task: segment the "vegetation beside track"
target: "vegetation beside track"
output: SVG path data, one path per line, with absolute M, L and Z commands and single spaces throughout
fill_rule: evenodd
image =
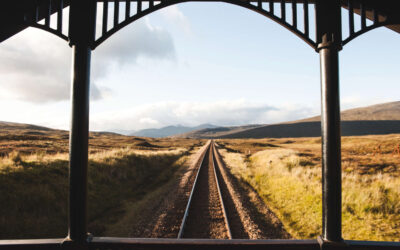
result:
M 22 155 L 18 153 L 12 153 L 0 159 L 0 239 L 65 237 L 67 233 L 68 176 L 68 154 L 64 153 L 49 155 L 39 153 L 27 155 Z M 158 189 L 172 179 L 176 171 L 184 165 L 185 157 L 194 147 L 176 148 L 171 150 L 163 149 L 155 151 L 132 149 L 128 148 L 113 149 L 90 154 L 89 158 L 88 181 L 88 211 L 89 231 L 95 235 L 102 235 L 106 231 L 131 209 L 142 210 L 140 200 L 145 199 L 147 195 Z
M 221 151 L 224 159 L 234 175 L 252 186 L 281 220 L 290 234 L 299 239 L 313 238 L 321 234 L 322 214 L 321 190 L 320 139 L 316 138 L 297 138 L 293 139 L 226 140 L 217 142 L 225 149 Z M 342 148 L 343 210 L 342 216 L 343 234 L 344 239 L 398 241 L 400 232 L 400 152 L 398 152 L 400 135 L 382 136 L 342 137 Z

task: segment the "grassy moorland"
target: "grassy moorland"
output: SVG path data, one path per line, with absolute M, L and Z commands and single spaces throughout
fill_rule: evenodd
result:
M 68 176 L 68 133 L 64 131 L 19 125 L 18 130 L 14 125 L 9 128 L 3 127 L 0 133 L 0 239 L 50 237 L 65 237 L 67 232 Z M 177 171 L 185 166 L 186 159 L 202 143 L 198 140 L 189 140 L 181 139 L 173 140 L 130 137 L 107 133 L 90 133 L 90 148 L 88 176 L 88 215 L 89 231 L 95 235 L 103 235 L 111 228 L 118 232 L 116 225 L 121 217 L 131 210 L 139 211 L 145 209 L 144 200 L 161 198 L 154 195 L 158 190 L 175 179 Z
M 282 221 L 288 232 L 296 238 L 314 238 L 321 233 L 321 217 L 322 213 L 321 192 L 321 147 L 319 138 L 292 138 L 288 139 L 226 139 L 218 141 L 225 161 L 235 176 L 252 186 Z M 400 228 L 400 134 L 393 135 L 346 137 L 342 138 L 343 207 L 342 219 L 344 239 L 399 241 Z

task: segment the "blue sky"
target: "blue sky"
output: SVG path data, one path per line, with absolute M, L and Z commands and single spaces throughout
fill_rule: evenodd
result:
M 314 50 L 292 33 L 267 18 L 243 8 L 223 3 L 184 3 L 167 8 L 152 14 L 124 28 L 99 46 L 92 54 L 92 95 L 90 124 L 91 130 L 133 130 L 177 124 L 190 125 L 209 123 L 220 125 L 237 125 L 253 123 L 274 123 L 302 118 L 320 114 L 319 56 Z M 0 120 L 30 123 L 65 129 L 69 127 L 70 107 L 69 102 L 71 51 L 66 42 L 48 33 L 35 29 L 29 29 L 0 44 L 0 85 L 3 90 L 0 94 L 0 105 L 8 108 L 0 110 Z M 345 109 L 378 103 L 399 100 L 400 86 L 399 62 L 400 50 L 400 35 L 385 28 L 379 28 L 352 40 L 340 53 L 341 109 Z

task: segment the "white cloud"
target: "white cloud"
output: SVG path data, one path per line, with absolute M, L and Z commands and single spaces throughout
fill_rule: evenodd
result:
M 66 42 L 54 36 L 38 30 L 32 28 L 20 33 L 1 44 L 0 49 L 0 81 L 0 85 L 3 91 L 0 97 L 8 99 L 16 99 L 29 102 L 38 103 L 66 100 L 70 99 L 71 51 Z M 92 83 L 91 90 L 91 94 L 92 100 L 97 100 L 103 98 L 110 90 Z
M 173 5 L 160 10 L 161 15 L 167 20 L 172 23 L 180 27 L 187 34 L 191 34 L 191 27 L 190 22 L 188 19 L 178 7 L 177 5 Z
M 205 123 L 211 123 L 224 126 L 250 124 L 258 124 L 273 123 L 302 118 L 314 115 L 316 111 L 312 108 L 298 105 L 289 105 L 278 107 L 262 103 L 256 103 L 243 99 L 230 101 L 220 101 L 204 103 L 196 102 L 162 102 L 151 104 L 143 105 L 110 113 L 98 113 L 91 116 L 91 130 L 110 130 L 114 129 L 133 130 L 148 128 L 160 127 L 177 124 L 193 126 Z
M 143 125 L 157 126 L 159 123 L 158 121 L 149 117 L 142 117 L 144 118 L 140 118 L 139 123 Z
M 34 103 L 44 103 L 67 100 L 70 98 L 71 66 L 71 49 L 66 42 L 51 34 L 32 28 L 28 29 L 14 36 L 0 45 L 0 86 L 2 90 L 0 97 L 4 99 L 11 99 Z M 111 90 L 107 87 L 96 85 L 96 82 L 107 75 L 112 67 L 120 67 L 126 64 L 134 64 L 141 57 L 172 60 L 175 56 L 175 47 L 171 36 L 166 30 L 151 25 L 147 19 L 133 24 L 130 29 L 117 33 L 93 52 L 92 61 L 91 94 L 92 100 L 103 99 L 111 94 Z
M 141 57 L 145 57 L 160 60 L 171 60 L 175 59 L 175 47 L 172 37 L 169 32 L 161 28 L 151 24 L 148 18 L 145 18 L 130 25 L 119 31 L 116 35 L 111 37 L 98 47 L 93 54 L 93 69 L 94 77 L 100 77 L 107 73 L 110 67 L 121 67 L 125 65 L 136 64 Z
M 7 95 L 3 94 L 3 97 L 13 98 L 32 102 L 49 101 L 67 99 L 69 98 L 69 87 L 70 75 L 71 55 L 68 45 L 63 41 L 56 37 L 34 29 L 29 29 L 20 33 L 1 44 L 0 49 L 0 63 L 3 67 L 0 67 L 0 85 Z

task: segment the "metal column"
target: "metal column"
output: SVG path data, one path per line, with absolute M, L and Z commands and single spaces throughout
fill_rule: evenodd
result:
M 80 0 L 71 1 L 70 10 L 70 44 L 73 50 L 72 77 L 71 95 L 72 101 L 71 127 L 70 134 L 70 153 L 69 182 L 70 186 L 69 207 L 69 226 L 68 241 L 81 245 L 86 243 L 87 239 L 87 179 L 88 157 L 89 119 L 90 66 L 91 50 L 90 46 L 93 40 L 94 23 L 95 17 L 94 15 L 95 11 L 94 1 L 88 0 L 84 1 Z
M 73 46 L 73 51 L 72 96 L 72 111 L 70 137 L 70 186 L 69 209 L 69 239 L 74 240 L 81 241 L 86 239 L 86 234 L 87 230 L 86 223 L 86 207 L 87 185 L 88 150 L 89 112 L 89 96 L 90 74 L 90 60 L 91 50 L 87 46 L 78 44 Z
M 321 112 L 322 146 L 322 184 L 323 190 L 322 194 L 323 204 L 323 238 L 332 241 L 341 241 L 341 143 L 340 120 L 339 91 L 338 51 L 334 46 L 323 48 L 319 51 L 320 55 L 321 79 Z
M 342 242 L 341 223 L 341 147 L 340 112 L 339 85 L 339 68 L 338 55 L 341 43 L 341 26 L 340 1 L 335 0 L 325 1 L 316 1 L 317 33 L 318 51 L 320 55 L 321 85 L 321 112 L 322 158 L 322 177 L 323 225 L 322 242 Z

